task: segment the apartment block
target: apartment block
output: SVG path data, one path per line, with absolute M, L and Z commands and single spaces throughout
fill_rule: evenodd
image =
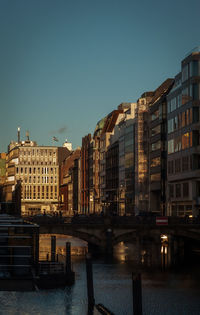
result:
M 155 90 L 154 95 L 149 105 L 149 142 L 150 146 L 149 151 L 149 193 L 150 211 L 155 213 L 156 212 L 159 214 L 166 215 L 166 200 L 167 178 L 167 101 L 166 97 L 170 90 L 174 82 L 174 79 L 167 79 Z
M 6 201 L 12 201 L 14 192 L 18 182 L 21 186 L 21 209 L 22 215 L 32 215 L 41 213 L 58 211 L 59 205 L 59 195 L 60 173 L 60 166 L 63 159 L 70 154 L 69 150 L 63 147 L 47 146 L 37 146 L 37 143 L 28 139 L 25 141 L 19 141 L 15 143 L 11 143 L 9 146 L 9 150 L 6 157 L 6 181 L 4 190 L 5 190 Z
M 81 148 L 77 148 L 76 150 L 72 151 L 68 157 L 62 162 L 61 167 L 61 173 L 60 194 L 60 208 L 62 212 L 62 214 L 67 216 L 71 216 L 79 212 L 80 212 L 79 188 L 79 182 L 80 178 L 79 173 L 80 171 L 79 166 L 79 162 L 81 150 Z
M 135 129 L 135 136 L 134 140 L 135 144 L 135 157 L 134 161 L 135 165 L 135 179 L 134 177 L 135 185 L 134 183 L 135 189 L 134 195 L 135 201 L 135 215 L 142 213 L 140 212 L 145 212 L 149 211 L 149 104 L 152 99 L 154 92 L 145 92 L 140 97 L 137 102 L 137 106 L 135 116 L 135 123 L 134 121 Z
M 119 123 L 115 125 L 113 133 L 110 138 L 110 145 L 108 148 L 108 152 L 116 143 L 118 146 L 118 150 L 112 150 L 112 152 L 116 152 L 117 156 L 114 158 L 117 159 L 118 157 L 118 166 L 117 187 L 115 187 L 115 195 L 114 197 L 116 205 L 115 206 L 115 211 L 119 215 L 127 215 L 134 214 L 134 210 L 135 200 L 134 195 L 135 191 L 134 188 L 135 180 L 134 182 L 135 170 L 135 141 L 134 143 L 135 135 L 135 129 L 134 122 L 135 114 L 137 103 L 121 103 L 118 108 L 123 109 L 123 114 L 120 114 L 120 118 Z
M 200 124 L 200 118 L 199 114 L 200 100 L 200 49 L 195 49 L 184 58 L 181 63 L 181 71 L 176 75 L 174 84 L 170 92 L 167 97 L 168 127 L 168 193 L 167 197 L 168 209 L 168 214 L 173 216 L 198 215 L 200 210 Z

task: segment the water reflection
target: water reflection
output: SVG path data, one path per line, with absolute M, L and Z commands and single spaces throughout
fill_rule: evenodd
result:
M 70 236 L 62 235 L 58 235 L 54 234 L 56 237 L 56 254 L 62 255 L 66 255 L 65 254 L 66 241 L 71 243 L 71 255 L 74 256 L 85 256 L 88 250 L 87 244 L 88 243 L 84 241 Z M 40 249 L 39 255 L 40 259 L 40 260 L 44 260 L 48 257 L 50 260 L 51 246 L 51 235 L 47 234 L 45 235 L 40 235 L 39 243 Z
M 158 270 L 142 270 L 143 315 L 196 315 L 200 314 L 200 301 L 199 297 L 200 291 L 200 281 L 199 266 L 196 268 L 189 268 L 185 270 L 179 270 L 175 273 L 167 271 L 163 273 Z M 74 286 L 63 289 L 46 290 L 31 292 L 0 292 L 0 303 L 1 307 L 0 314 L 19 315 L 23 315 L 27 314 L 32 315 L 38 314 L 43 315 L 53 315 L 57 314 L 62 315 L 87 315 L 87 291 L 86 282 L 85 261 L 83 256 L 72 256 L 73 267 L 76 274 L 76 280 Z M 137 272 L 137 268 L 134 261 L 132 254 L 136 256 L 136 248 L 134 244 L 120 243 L 115 248 L 115 254 L 118 259 L 115 263 L 105 264 L 103 260 L 93 260 L 94 290 L 96 303 L 101 303 L 110 309 L 116 315 L 132 315 L 132 285 L 131 276 L 132 272 Z M 65 241 L 70 241 L 75 247 L 80 245 L 87 246 L 85 242 L 69 237 L 59 235 L 57 238 L 57 244 L 58 248 L 65 249 Z M 50 252 L 50 236 L 40 238 L 41 249 L 42 248 Z M 147 249 L 142 249 L 142 255 L 145 261 L 148 254 Z

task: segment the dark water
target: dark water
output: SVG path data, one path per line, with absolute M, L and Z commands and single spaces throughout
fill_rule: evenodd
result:
M 148 271 L 142 272 L 143 315 L 160 315 L 164 314 L 173 315 L 196 315 L 200 314 L 200 279 L 198 266 L 194 268 L 175 273 L 169 272 Z M 22 315 L 29 314 L 33 315 L 37 314 L 44 315 L 56 314 L 61 315 L 67 314 L 72 315 L 87 315 L 87 295 L 85 265 L 84 259 L 80 257 L 73 257 L 73 268 L 76 273 L 76 281 L 74 286 L 63 289 L 50 290 L 30 292 L 0 292 L 0 314 L 17 314 Z M 132 289 L 131 274 L 136 271 L 133 263 L 120 262 L 112 264 L 106 264 L 102 261 L 96 260 L 93 264 L 95 302 L 104 304 L 107 307 L 116 315 L 129 315 L 133 314 L 132 307 Z M 57 241 L 58 247 L 62 247 L 65 241 L 64 237 Z M 48 250 L 48 242 L 43 240 L 44 249 Z M 71 239 L 75 247 L 81 244 L 75 240 Z M 123 250 L 121 249 L 119 254 L 123 256 Z M 80 246 L 84 246 L 83 242 Z

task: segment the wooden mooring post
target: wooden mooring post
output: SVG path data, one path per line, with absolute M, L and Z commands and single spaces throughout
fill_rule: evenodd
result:
M 66 274 L 68 275 L 70 274 L 72 270 L 71 269 L 71 244 L 70 242 L 66 242 L 66 267 L 65 265 L 66 270 Z
M 86 257 L 86 267 L 87 285 L 88 303 L 88 315 L 92 315 L 95 303 L 94 295 L 93 278 L 92 263 L 91 259 L 91 255 L 89 254 L 87 254 Z
M 54 262 L 56 261 L 56 236 L 51 236 L 51 261 Z
M 132 272 L 132 283 L 133 301 L 133 314 L 136 315 L 142 315 L 142 291 L 141 278 L 141 274 L 134 275 Z

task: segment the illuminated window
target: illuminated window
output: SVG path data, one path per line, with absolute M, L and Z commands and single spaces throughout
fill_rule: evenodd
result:
M 182 126 L 183 128 L 186 124 L 186 121 L 185 112 L 182 112 Z
M 160 181 L 161 179 L 161 174 L 159 173 L 154 174 L 150 175 L 150 179 L 152 182 L 155 181 Z
M 182 150 L 189 148 L 190 143 L 189 140 L 189 132 L 188 132 L 184 134 L 183 133 L 181 142 L 182 144 Z
M 160 165 L 161 161 L 160 157 L 155 157 L 157 158 L 153 158 L 151 161 L 151 167 L 155 167 Z

